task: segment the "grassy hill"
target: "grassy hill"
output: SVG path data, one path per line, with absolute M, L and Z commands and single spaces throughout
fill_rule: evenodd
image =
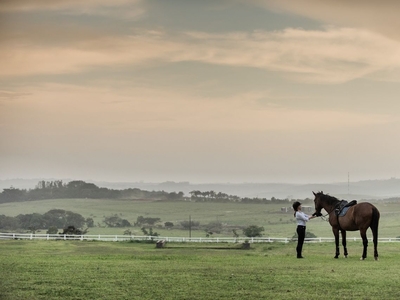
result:
M 286 212 L 281 212 L 281 204 L 260 204 L 226 203 L 181 202 L 153 201 L 79 199 L 59 199 L 55 200 L 40 200 L 36 201 L 7 203 L 0 204 L 0 213 L 7 216 L 15 216 L 19 214 L 44 213 L 52 209 L 62 209 L 81 214 L 85 218 L 92 217 L 96 226 L 89 229 L 89 234 L 122 234 L 126 229 L 130 229 L 134 235 L 143 235 L 139 227 L 121 228 L 106 228 L 102 222 L 105 216 L 116 214 L 134 224 L 138 216 L 161 218 L 161 223 L 152 229 L 163 236 L 189 236 L 188 230 L 168 229 L 163 228 L 164 222 L 171 222 L 177 225 L 181 222 L 189 220 L 189 215 L 193 221 L 197 221 L 204 225 L 214 222 L 220 222 L 223 226 L 223 232 L 213 235 L 229 237 L 233 236 L 232 229 L 236 228 L 238 233 L 242 236 L 241 228 L 251 225 L 264 226 L 264 236 L 271 237 L 292 237 L 295 232 L 295 222 L 291 208 Z M 374 203 L 381 212 L 379 231 L 379 237 L 395 237 L 400 236 L 400 220 L 398 216 L 400 212 L 400 202 L 386 203 L 378 202 Z M 310 221 L 306 229 L 319 237 L 332 237 L 330 224 L 319 218 Z M 192 237 L 205 237 L 205 230 L 192 229 Z M 359 232 L 349 232 L 347 237 L 359 237 Z

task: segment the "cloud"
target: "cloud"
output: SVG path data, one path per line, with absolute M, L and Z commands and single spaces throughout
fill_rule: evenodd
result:
M 30 93 L 20 92 L 10 91 L 4 90 L 0 90 L 0 102 L 3 100 L 13 100 L 21 97 L 30 95 Z
M 208 64 L 260 69 L 274 72 L 292 80 L 309 83 L 343 83 L 359 78 L 369 78 L 378 80 L 397 81 L 400 64 L 400 42 L 372 29 L 364 28 L 328 26 L 319 30 L 306 30 L 299 28 L 289 28 L 278 31 L 235 32 L 220 34 L 205 32 L 169 32 L 162 29 L 148 29 L 137 27 L 116 32 L 111 28 L 94 26 L 79 22 L 66 24 L 9 24 L 7 30 L 0 31 L 0 55 L 4 58 L 0 72 L 0 77 L 31 76 L 42 74 L 62 74 L 86 72 L 98 68 L 113 68 L 142 66 L 188 61 Z M 359 7 L 361 16 L 354 13 L 347 13 L 337 2 L 306 0 L 292 1 L 254 0 L 251 2 L 268 8 L 302 15 L 327 21 L 341 18 L 345 21 L 339 23 L 358 24 L 376 9 L 381 16 L 388 9 L 388 5 L 375 6 L 373 1 L 366 1 L 366 5 L 357 6 L 344 1 L 342 5 L 352 12 Z M 140 13 L 143 2 L 139 0 L 119 0 L 111 2 L 107 0 L 80 1 L 76 0 L 66 1 L 59 0 L 51 1 L 42 0 L 33 2 L 26 0 L 17 1 L 5 0 L 0 7 L 0 11 L 60 11 L 67 10 L 76 12 L 88 11 L 113 15 L 113 9 L 118 9 L 118 15 L 123 11 L 125 15 Z M 388 22 L 392 22 L 391 13 L 389 13 Z M 352 14 L 355 20 L 349 20 Z M 349 22 L 344 15 L 348 15 Z M 131 10 L 126 7 L 136 8 Z
M 341 27 L 347 27 L 358 28 L 378 33 L 387 37 L 395 39 L 400 41 L 400 33 L 398 29 L 400 26 L 400 19 L 397 14 L 400 10 L 400 2 L 395 0 L 385 0 L 381 1 L 369 0 L 354 0 L 350 1 L 342 0 L 326 0 L 322 1 L 318 0 L 298 0 L 294 1 L 290 0 L 242 0 L 242 2 L 256 4 L 270 10 L 274 10 L 281 13 L 289 13 L 297 15 L 301 15 L 312 19 L 321 21 L 327 24 L 332 24 Z
M 0 55 L 6 58 L 0 71 L 0 76 L 23 76 L 41 74 L 52 74 L 84 72 L 94 67 L 110 67 L 114 68 L 139 65 L 192 61 L 210 64 L 256 68 L 278 72 L 294 80 L 313 83 L 340 83 L 359 78 L 371 76 L 376 72 L 400 68 L 400 43 L 370 31 L 351 28 L 328 27 L 324 30 L 307 30 L 291 28 L 280 31 L 233 32 L 224 35 L 200 32 L 185 32 L 172 34 L 164 31 L 136 29 L 131 31 L 130 35 L 104 35 L 94 32 L 88 32 L 89 36 L 77 34 L 76 38 L 71 34 L 64 34 L 69 37 L 68 42 L 60 45 L 51 44 L 51 40 L 42 42 L 37 41 L 56 35 L 57 29 L 52 32 L 48 30 L 46 37 L 35 38 L 40 30 L 32 31 L 32 37 L 29 32 L 0 44 Z
M 216 35 L 201 33 L 192 34 L 195 39 L 204 41 L 204 44 L 198 45 L 197 55 L 195 49 L 186 55 L 194 54 L 193 60 L 198 60 L 209 63 L 258 68 L 288 73 L 290 77 L 300 81 L 334 83 L 348 81 L 357 78 L 364 77 L 379 70 L 396 67 L 400 64 L 397 54 L 400 49 L 400 44 L 394 41 L 371 32 L 349 28 L 338 28 L 330 27 L 323 31 L 311 31 L 290 28 L 282 31 L 270 32 L 257 31 L 251 34 L 237 33 L 222 35 Z
M 2 0 L 0 7 L 0 12 L 25 11 L 44 11 L 48 10 L 52 11 L 59 10 L 68 10 L 82 12 L 101 7 L 115 7 L 122 6 L 139 3 L 142 0 L 115 0 L 111 1 L 107 0 L 87 0 L 83 1 L 77 0 L 67 0 L 69 1 L 61 0 L 38 0 L 34 1 L 26 0 L 20 0 L 16 1 L 12 0 Z
M 125 136 L 133 133 L 160 132 L 313 132 L 352 130 L 372 126 L 398 122 L 396 118 L 386 114 L 368 113 L 326 109 L 291 108 L 278 105 L 267 106 L 259 103 L 260 98 L 265 98 L 265 93 L 240 93 L 227 99 L 223 97 L 207 98 L 188 92 L 171 88 L 132 86 L 104 87 L 100 86 L 84 86 L 53 84 L 46 84 L 40 86 L 23 88 L 20 93 L 30 94 L 7 104 L 5 112 L 18 111 L 17 118 L 10 119 L 8 126 L 27 134 L 52 132 L 57 135 L 71 133 L 75 134 L 85 128 L 83 135 Z M 4 129 L 10 132 L 10 127 Z

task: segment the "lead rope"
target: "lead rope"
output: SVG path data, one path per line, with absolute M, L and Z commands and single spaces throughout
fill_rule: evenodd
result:
M 332 212 L 335 210 L 335 206 L 331 211 L 324 215 L 322 215 L 320 216 L 322 220 L 327 221 L 325 222 L 330 222 L 328 221 L 330 220 L 325 217 L 327 216 Z
M 325 217 L 329 215 L 329 212 L 328 214 L 320 216 L 322 220 L 327 221 L 325 222 L 330 222 L 328 221 L 330 220 Z

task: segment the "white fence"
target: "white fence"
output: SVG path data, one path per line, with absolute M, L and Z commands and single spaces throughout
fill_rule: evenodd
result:
M 116 242 L 125 241 L 140 241 L 163 240 L 167 242 L 184 242 L 207 243 L 242 243 L 246 241 L 250 243 L 268 243 L 275 242 L 288 243 L 295 239 L 287 238 L 259 237 L 250 238 L 242 237 L 238 238 L 230 237 L 208 238 L 196 237 L 172 237 L 150 236 L 113 235 L 71 235 L 49 234 L 37 234 L 29 233 L 31 234 L 13 233 L 0 233 L 0 239 L 14 239 L 37 240 L 69 240 L 92 241 L 112 241 Z M 306 238 L 305 242 L 312 242 L 316 243 L 327 242 L 334 242 L 334 237 L 327 238 Z M 378 242 L 400 242 L 400 238 L 379 238 Z M 362 241 L 361 237 L 355 238 L 348 238 L 347 241 Z M 368 240 L 372 241 L 372 237 Z

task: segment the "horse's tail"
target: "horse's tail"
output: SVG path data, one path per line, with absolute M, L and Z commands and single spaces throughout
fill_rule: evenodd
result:
M 378 229 L 380 216 L 380 212 L 378 210 L 375 206 L 373 206 L 372 211 L 372 221 L 370 227 L 372 231 L 373 235 L 374 242 L 376 241 L 377 243 L 378 239 Z

